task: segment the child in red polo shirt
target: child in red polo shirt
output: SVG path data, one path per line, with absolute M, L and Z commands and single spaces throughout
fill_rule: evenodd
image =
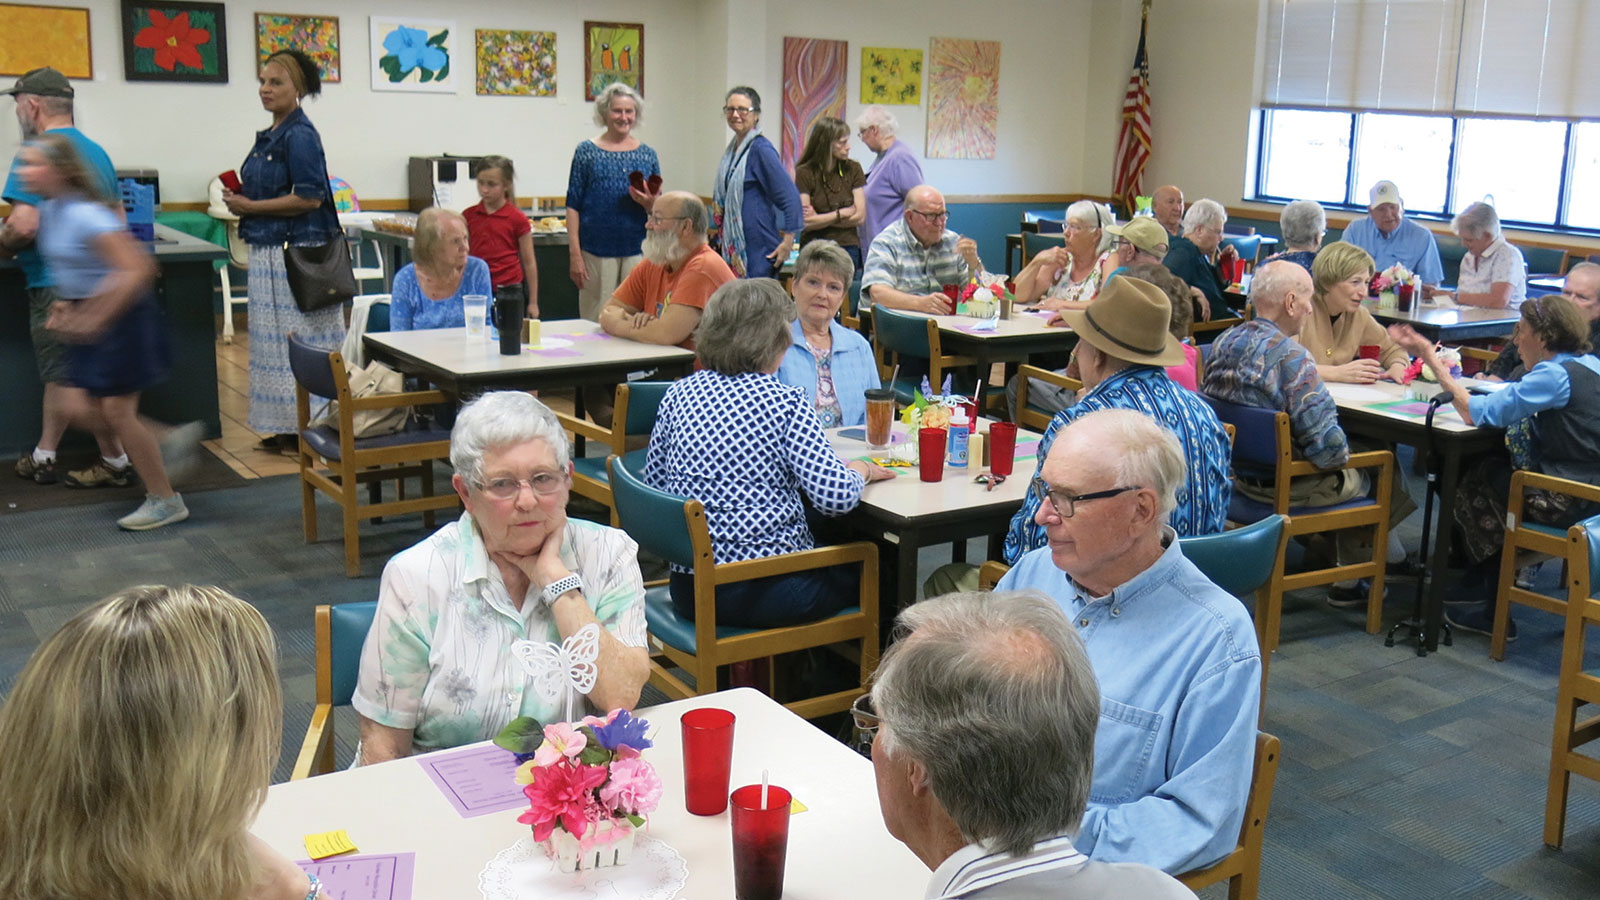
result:
M 509 285 L 522 285 L 527 305 L 527 316 L 538 318 L 537 273 L 529 220 L 514 203 L 514 172 L 512 162 L 503 156 L 486 156 L 481 163 L 475 181 L 482 202 L 463 211 L 469 231 L 469 254 L 485 261 L 489 267 L 494 289 Z

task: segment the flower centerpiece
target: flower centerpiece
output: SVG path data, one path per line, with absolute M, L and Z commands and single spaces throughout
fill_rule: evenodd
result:
M 660 801 L 663 786 L 652 765 L 640 757 L 642 751 L 651 747 L 647 721 L 618 708 L 604 717 L 586 716 L 577 724 L 561 722 L 543 726 L 530 716 L 513 719 L 493 741 L 514 754 L 519 764 L 515 776 L 530 804 L 516 821 L 532 826 L 533 837 L 563 872 L 626 864 L 631 856 L 635 834 Z
M 1396 291 L 1403 285 L 1410 285 L 1415 290 L 1419 289 L 1418 277 L 1402 264 L 1396 263 L 1376 275 L 1371 283 L 1371 289 L 1378 294 L 1380 309 L 1395 309 L 1397 305 Z
M 1001 313 L 1002 318 L 1008 317 L 1000 312 L 1004 303 L 1015 301 L 1014 295 L 1006 289 L 1006 280 L 1003 276 L 981 271 L 977 276 L 971 278 L 958 294 L 957 313 L 978 318 L 989 318 Z

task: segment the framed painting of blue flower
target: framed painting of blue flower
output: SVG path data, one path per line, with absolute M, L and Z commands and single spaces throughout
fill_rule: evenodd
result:
M 455 22 L 405 17 L 372 16 L 370 20 L 371 59 L 371 83 L 373 91 L 391 91 L 456 93 L 456 83 L 453 71 L 455 39 Z

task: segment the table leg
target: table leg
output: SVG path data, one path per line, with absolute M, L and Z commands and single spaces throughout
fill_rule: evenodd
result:
M 894 613 L 916 602 L 919 593 L 918 576 L 918 557 L 921 544 L 920 534 L 912 530 L 903 530 L 898 536 L 896 558 L 894 595 L 896 607 Z
M 1424 617 L 1424 632 L 1425 646 L 1430 651 L 1437 651 L 1443 612 L 1445 581 L 1453 538 L 1454 510 L 1460 465 L 1460 449 L 1454 441 L 1445 441 L 1442 448 L 1443 466 L 1440 481 L 1439 504 L 1439 518 L 1435 527 L 1435 540 L 1432 559 L 1429 564 L 1430 580 Z

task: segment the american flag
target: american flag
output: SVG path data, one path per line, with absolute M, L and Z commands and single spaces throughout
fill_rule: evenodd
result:
M 1150 155 L 1151 143 L 1151 130 L 1149 87 L 1149 70 L 1146 52 L 1146 27 L 1149 7 L 1147 3 L 1142 17 L 1140 38 L 1122 108 L 1121 124 L 1114 168 L 1115 176 L 1113 194 L 1130 217 L 1135 209 L 1135 197 L 1141 193 L 1142 174 Z

